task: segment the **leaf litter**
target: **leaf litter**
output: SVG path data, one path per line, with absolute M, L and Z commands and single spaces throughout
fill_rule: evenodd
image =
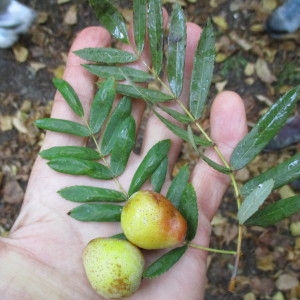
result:
M 9 49 L 0 51 L 0 61 L 1 77 L 6 79 L 0 81 L 0 220 L 0 234 L 5 235 L 13 223 L 18 213 L 31 169 L 43 139 L 43 133 L 31 125 L 36 118 L 49 117 L 55 90 L 51 82 L 54 73 L 62 73 L 66 55 L 75 35 L 85 26 L 98 24 L 89 6 L 81 1 L 57 1 L 55 11 L 50 3 L 29 0 L 25 3 L 39 11 L 39 20 L 31 29 L 29 33 L 21 37 L 13 52 Z M 187 19 L 204 26 L 207 16 L 211 15 L 216 29 L 219 33 L 217 41 L 217 62 L 213 80 L 215 88 L 208 97 L 213 98 L 216 92 L 225 89 L 233 90 L 241 94 L 245 103 L 250 128 L 269 105 L 273 101 L 298 82 L 297 69 L 291 69 L 285 73 L 285 66 L 299 62 L 299 32 L 290 38 L 279 41 L 271 39 L 263 30 L 263 24 L 272 10 L 278 5 L 276 1 L 212 1 L 179 1 L 185 8 Z M 238 288 L 231 299 L 265 299 L 300 299 L 299 273 L 300 269 L 300 238 L 297 230 L 300 218 L 298 214 L 267 229 L 249 227 L 245 238 L 244 257 L 241 262 Z M 288 125 L 282 140 L 277 141 L 294 140 L 282 149 L 270 149 L 255 159 L 240 177 L 240 182 L 246 181 L 249 176 L 256 175 L 299 151 L 299 139 L 295 139 L 294 126 Z M 236 230 L 234 216 L 235 209 L 230 188 L 218 212 L 219 220 L 213 227 L 211 246 L 218 248 L 234 246 Z M 226 282 L 229 277 L 223 270 L 234 262 L 231 257 L 210 254 L 206 299 L 224 299 Z M 184 144 L 181 156 L 177 163 L 175 170 L 188 161 L 195 165 L 196 157 L 190 146 Z M 273 202 L 280 198 L 279 192 L 287 192 L 282 190 L 273 193 L 268 201 Z M 129 1 L 124 1 L 122 9 L 128 14 Z M 167 7 L 175 1 L 164 1 Z M 268 98 L 268 102 L 258 100 Z M 12 194 L 12 189 L 18 192 Z M 300 191 L 291 189 L 296 193 Z

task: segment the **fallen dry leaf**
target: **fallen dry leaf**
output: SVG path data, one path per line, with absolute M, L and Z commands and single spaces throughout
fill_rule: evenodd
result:
M 7 131 L 12 129 L 13 128 L 12 123 L 12 121 L 13 117 L 8 115 L 3 115 L 5 116 L 0 115 L 0 128 L 2 132 Z
M 254 277 L 250 279 L 250 286 L 253 293 L 261 295 L 266 297 L 267 296 L 271 295 L 274 289 L 274 283 L 272 279 L 270 278 L 260 277 Z
M 247 63 L 247 64 L 244 70 L 244 74 L 247 76 L 252 76 L 254 73 L 255 69 L 255 65 L 252 63 Z
M 64 18 L 64 23 L 68 25 L 74 25 L 78 22 L 77 15 L 77 5 L 71 5 L 67 12 L 66 13 L 65 17 Z
M 19 45 L 15 45 L 14 47 L 13 45 L 13 52 L 17 61 L 21 63 L 26 61 L 28 58 L 29 53 L 28 49 L 24 47 Z
M 290 231 L 293 236 L 300 236 L 300 221 L 296 222 L 291 223 L 290 227 Z
M 40 70 L 46 67 L 46 64 L 38 62 L 30 62 L 30 64 L 29 62 L 30 66 L 34 72 L 35 73 L 36 73 Z
M 252 48 L 252 44 L 246 40 L 240 37 L 236 32 L 232 31 L 229 34 L 229 36 L 232 40 L 233 41 L 244 50 L 247 51 L 248 51 Z
M 47 22 L 49 17 L 49 14 L 46 12 L 42 12 L 44 11 L 38 13 L 37 21 L 36 19 L 37 24 L 43 24 Z
M 272 83 L 278 79 L 272 74 L 272 73 L 269 68 L 267 63 L 264 59 L 258 58 L 255 66 L 257 76 L 264 82 L 267 83 Z
M 277 6 L 277 1 L 275 0 L 262 0 L 262 4 L 263 8 L 270 12 L 272 12 Z
M 294 276 L 285 273 L 285 274 L 280 275 L 278 279 L 277 279 L 275 284 L 276 284 L 277 289 L 281 290 L 282 291 L 289 290 L 295 287 L 299 284 L 299 280 Z
M 273 256 L 274 255 L 270 254 L 259 258 L 257 261 L 257 265 L 256 263 L 257 268 L 263 271 L 273 271 L 275 267 L 275 265 L 273 260 Z
M 60 4 L 58 5 L 63 4 L 70 2 L 72 0 L 57 0 L 57 4 Z
M 228 24 L 224 16 L 216 16 L 212 17 L 212 19 L 213 21 L 221 31 L 226 31 L 228 28 Z
M 24 195 L 24 191 L 23 190 L 19 184 L 15 179 L 11 179 L 11 180 L 5 183 L 3 190 L 3 201 L 7 203 L 16 204 L 21 203 L 23 199 Z

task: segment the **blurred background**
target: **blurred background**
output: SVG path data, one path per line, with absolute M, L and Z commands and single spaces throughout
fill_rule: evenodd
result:
M 80 0 L 24 0 L 20 2 L 37 11 L 37 18 L 27 33 L 21 35 L 19 39 L 12 47 L 0 50 L 0 234 L 5 236 L 12 225 L 21 206 L 29 175 L 43 139 L 44 134 L 31 123 L 38 118 L 49 116 L 55 91 L 51 81 L 53 77 L 62 77 L 68 50 L 76 34 L 85 27 L 99 24 L 87 2 Z M 265 23 L 275 9 L 284 2 L 279 0 L 210 0 L 204 1 L 180 0 L 188 20 L 203 26 L 209 16 L 212 20 L 216 31 L 217 49 L 216 64 L 210 98 L 225 89 L 238 92 L 244 100 L 250 129 L 258 119 L 284 92 L 300 83 L 300 31 L 280 36 L 280 39 L 272 37 L 265 31 Z M 210 254 L 208 262 L 209 266 L 206 299 L 236 299 L 243 300 L 268 299 L 279 300 L 300 299 L 300 213 L 267 229 L 256 227 L 249 228 L 245 234 L 242 259 L 238 276 L 238 283 L 235 293 L 229 295 L 225 290 L 232 271 L 233 257 L 217 254 Z M 279 143 L 282 147 L 273 146 L 254 160 L 250 166 L 240 171 L 237 176 L 241 184 L 253 176 L 293 155 L 300 147 L 298 143 L 300 133 L 299 104 L 295 115 Z M 213 223 L 212 247 L 234 249 L 237 231 L 235 203 L 230 188 Z M 268 201 L 273 201 L 299 193 L 298 183 L 284 187 L 273 193 Z M 188 161 L 192 166 L 197 158 L 190 147 L 184 144 L 178 166 Z M 127 21 L 131 18 L 131 0 L 115 1 Z M 163 0 L 168 10 L 174 1 Z

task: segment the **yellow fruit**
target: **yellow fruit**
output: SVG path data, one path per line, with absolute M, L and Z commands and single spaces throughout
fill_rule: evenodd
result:
M 89 242 L 83 253 L 83 263 L 88 280 L 97 293 L 107 299 L 114 298 L 119 298 L 129 296 L 135 292 L 140 285 L 144 266 L 144 258 L 141 252 L 138 248 L 127 241 L 113 238 L 96 238 Z
M 184 242 L 187 230 L 187 222 L 175 207 L 167 198 L 160 194 L 152 191 L 140 191 L 133 194 L 124 206 L 121 215 L 121 226 L 128 240 L 139 247 L 145 249 L 160 249 L 178 246 Z

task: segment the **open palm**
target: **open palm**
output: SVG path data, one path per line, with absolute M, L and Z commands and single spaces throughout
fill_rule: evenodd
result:
M 109 236 L 121 232 L 119 223 L 81 223 L 66 215 L 76 204 L 63 200 L 56 192 L 62 188 L 78 184 L 85 184 L 116 189 L 114 181 L 101 181 L 79 176 L 77 177 L 58 173 L 50 169 L 44 160 L 38 157 L 33 168 L 22 209 L 8 237 L 0 239 L 0 259 L 2 263 L 0 270 L 0 299 L 43 299 L 47 296 L 51 299 L 97 299 L 101 298 L 91 288 L 84 273 L 81 257 L 85 245 L 93 238 Z M 144 280 L 141 287 L 130 299 L 202 299 L 204 294 L 206 267 L 206 252 L 189 248 L 182 259 L 168 272 L 155 280 Z M 227 160 L 229 160 L 232 150 L 246 132 L 246 123 L 243 103 L 239 96 L 231 92 L 223 92 L 217 96 L 212 105 L 210 120 L 210 134 Z M 210 232 L 210 221 L 216 211 L 229 183 L 228 176 L 218 173 L 200 160 L 194 169 L 191 180 L 196 190 L 199 210 L 199 221 L 198 230 L 194 242 L 208 247 Z M 106 30 L 100 27 L 90 27 L 81 32 L 73 43 L 68 59 L 64 77 L 77 91 L 87 115 L 96 86 L 96 78 L 79 66 L 84 62 L 74 55 L 72 51 L 88 47 L 109 47 L 111 40 Z M 146 125 L 141 154 L 132 154 L 125 171 L 120 178 L 121 184 L 127 189 L 136 169 L 145 154 L 157 141 L 168 138 L 172 143 L 169 161 L 171 171 L 180 151 L 181 141 L 151 114 Z M 188 98 L 189 83 L 192 65 L 192 59 L 201 31 L 197 25 L 189 23 L 187 27 L 188 33 L 185 85 L 181 98 L 183 102 Z M 48 131 L 42 148 L 47 149 L 54 146 L 63 146 L 70 145 L 81 146 L 85 145 L 86 139 Z M 53 105 L 52 117 L 79 121 L 58 92 Z M 146 107 L 141 101 L 135 100 L 133 104 L 133 115 L 139 128 Z M 218 157 L 211 148 L 206 153 L 213 160 L 218 161 Z M 143 60 L 150 64 L 148 52 L 144 51 Z M 142 69 L 145 65 L 137 62 L 134 67 Z M 124 46 L 123 50 L 132 51 L 129 46 Z M 148 257 L 148 261 L 154 258 Z

